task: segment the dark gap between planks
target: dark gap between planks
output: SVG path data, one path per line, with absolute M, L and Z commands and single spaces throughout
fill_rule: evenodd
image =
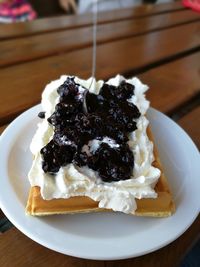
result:
M 186 51 L 180 52 L 174 55 L 166 57 L 166 58 L 156 61 L 152 63 L 149 63 L 148 66 L 143 66 L 135 69 L 135 70 L 122 73 L 125 77 L 130 77 L 132 76 L 141 74 L 150 70 L 158 67 L 164 64 L 170 63 L 177 60 L 193 54 L 200 51 L 200 47 L 199 45 L 195 47 Z M 111 77 L 106 77 L 106 79 L 110 78 Z
M 198 93 L 190 99 L 185 103 L 184 103 L 179 106 L 175 108 L 173 112 L 169 112 L 168 115 L 170 117 L 175 121 L 177 121 L 189 113 L 196 108 L 200 106 L 200 93 Z M 199 90 L 200 92 L 200 87 Z

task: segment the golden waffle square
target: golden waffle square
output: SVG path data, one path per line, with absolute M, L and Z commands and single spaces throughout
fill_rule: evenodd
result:
M 112 210 L 98 208 L 98 203 L 88 197 L 82 196 L 72 197 L 68 199 L 60 199 L 44 200 L 41 196 L 39 187 L 35 186 L 31 187 L 26 208 L 26 213 L 30 215 L 38 216 L 58 214 L 69 214 L 82 213 L 95 212 L 108 211 L 112 212 Z M 153 165 L 161 170 L 161 175 L 155 187 L 155 190 L 158 195 L 157 198 L 136 199 L 137 207 L 136 211 L 132 215 L 142 216 L 161 217 L 166 217 L 171 215 L 175 212 L 175 207 L 166 177 L 165 177 L 161 163 L 154 143 L 154 155 L 155 159 Z M 149 139 L 153 142 L 153 137 L 150 128 L 148 128 L 147 131 Z

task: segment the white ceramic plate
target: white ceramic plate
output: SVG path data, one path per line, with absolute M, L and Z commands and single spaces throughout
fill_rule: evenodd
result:
M 199 212 L 200 194 L 199 195 L 200 181 L 200 158 L 199 153 L 192 141 L 184 131 L 175 123 L 170 119 L 158 111 L 151 109 L 148 114 L 165 172 L 171 186 L 177 208 L 176 212 L 172 217 L 166 218 L 141 218 L 122 214 L 112 213 L 102 213 L 54 216 L 38 218 L 25 215 L 24 211 L 28 195 L 29 187 L 27 176 L 32 160 L 32 156 L 29 150 L 29 145 L 36 128 L 37 122 L 41 119 L 37 118 L 37 113 L 41 110 L 39 105 L 28 110 L 11 123 L 9 127 L 5 130 L 0 139 L 0 206 L 10 221 L 21 231 L 26 235 L 37 242 L 53 250 L 66 254 L 82 258 L 103 260 L 120 259 L 139 256 L 156 250 L 166 245 L 174 240 L 178 237 L 192 224 Z

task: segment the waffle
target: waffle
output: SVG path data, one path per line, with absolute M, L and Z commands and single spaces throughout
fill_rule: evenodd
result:
M 30 215 L 38 216 L 58 214 L 65 214 L 86 213 L 91 212 L 112 211 L 107 209 L 102 209 L 98 207 L 98 202 L 93 200 L 88 197 L 82 196 L 72 197 L 68 199 L 60 199 L 44 200 L 41 196 L 39 187 L 35 186 L 36 187 L 31 187 L 26 208 L 26 213 Z M 137 208 L 133 215 L 141 216 L 162 217 L 166 217 L 171 215 L 175 212 L 175 207 L 169 187 L 165 176 L 163 170 L 157 151 L 154 143 L 154 154 L 155 160 L 153 163 L 153 165 L 161 170 L 161 175 L 155 187 L 155 190 L 158 194 L 157 198 L 136 199 Z M 153 142 L 153 137 L 150 128 L 148 128 L 147 131 L 150 140 Z

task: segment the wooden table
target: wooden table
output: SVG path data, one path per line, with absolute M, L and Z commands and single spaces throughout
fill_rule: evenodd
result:
M 170 116 L 180 124 L 190 135 L 199 148 L 200 145 L 200 120 L 200 15 L 184 8 L 179 2 L 165 4 L 140 6 L 136 8 L 101 13 L 97 16 L 99 23 L 97 37 L 98 46 L 97 51 L 97 78 L 106 79 L 120 73 L 127 77 L 136 75 L 149 85 L 151 89 L 148 93 L 152 106 Z M 0 96 L 0 126 L 1 131 L 20 113 L 39 102 L 41 93 L 44 87 L 49 81 L 57 78 L 62 74 L 71 74 L 86 78 L 91 75 L 92 49 L 92 15 L 87 15 L 77 16 L 65 16 L 38 20 L 26 23 L 7 25 L 0 25 L 0 79 L 1 83 Z M 177 265 L 199 236 L 200 215 L 193 224 L 184 234 L 171 244 L 153 253 L 137 258 L 120 261 L 96 261 L 84 260 L 60 254 L 43 247 L 26 237 L 14 227 L 3 233 L 0 238 L 0 267 L 39 266 L 105 266 L 109 267 L 124 266 L 172 267 Z M 0 218 L 4 218 L 4 214 L 0 211 Z

